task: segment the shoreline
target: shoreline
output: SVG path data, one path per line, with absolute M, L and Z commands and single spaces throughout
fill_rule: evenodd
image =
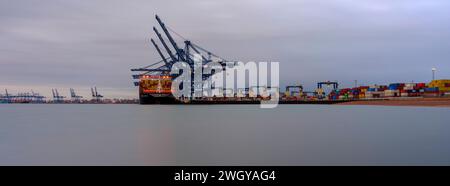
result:
M 450 108 L 450 98 L 408 98 L 404 99 L 396 99 L 374 100 L 357 100 L 348 102 L 338 103 L 335 105 L 358 105 L 379 106 L 408 106 L 429 107 L 437 107 Z

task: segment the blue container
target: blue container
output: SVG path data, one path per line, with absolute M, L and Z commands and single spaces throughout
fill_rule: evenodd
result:
M 439 88 L 437 87 L 432 87 L 430 88 L 425 88 L 425 92 L 438 92 L 439 90 Z
M 368 91 L 372 91 L 370 92 L 376 91 L 376 88 L 369 88 Z
M 390 84 L 388 88 L 390 90 L 397 90 L 399 86 L 400 85 L 396 83 L 394 84 Z

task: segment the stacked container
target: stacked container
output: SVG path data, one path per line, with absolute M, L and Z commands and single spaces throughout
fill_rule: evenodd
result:
M 416 88 L 416 83 L 405 83 L 405 86 L 402 88 L 405 90 L 414 90 L 415 86 Z
M 433 80 L 433 81 L 429 83 L 428 87 L 433 88 L 438 88 L 441 93 L 450 92 L 450 79 L 443 79 L 439 80 Z
M 373 85 L 369 86 L 369 87 L 365 93 L 365 97 L 368 98 L 379 98 L 384 97 L 384 90 L 387 89 L 387 86 L 381 85 Z
M 400 96 L 400 94 L 399 90 L 392 90 L 388 89 L 384 91 L 385 97 L 396 97 Z
M 360 86 L 359 89 L 360 91 L 359 98 L 366 98 L 365 94 L 368 90 L 369 86 Z
M 439 96 L 439 88 L 437 87 L 428 87 L 430 88 L 425 88 L 424 91 L 424 96 L 427 97 L 435 97 Z

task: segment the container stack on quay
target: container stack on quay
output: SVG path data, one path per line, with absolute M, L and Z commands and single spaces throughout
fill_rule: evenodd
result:
M 384 92 L 388 87 L 384 85 L 372 85 L 371 87 L 370 85 L 365 94 L 366 99 L 367 98 L 380 98 L 384 97 Z
M 431 93 L 443 95 L 449 95 L 450 91 L 450 79 L 444 79 L 442 80 L 433 80 L 433 81 L 429 83 L 428 87 L 432 89 L 427 90 Z
M 388 85 L 381 85 L 361 86 L 353 88 L 346 88 L 332 91 L 329 95 L 328 98 L 332 100 L 343 99 L 370 99 L 385 98 L 408 97 L 435 97 L 450 96 L 450 79 L 442 79 L 440 80 L 434 80 L 428 84 L 424 83 L 392 83 Z

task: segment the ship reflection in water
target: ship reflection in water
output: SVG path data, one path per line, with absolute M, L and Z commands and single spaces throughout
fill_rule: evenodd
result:
M 65 105 L 0 105 L 0 165 L 450 165 L 450 125 L 446 116 L 450 114 L 450 109 L 443 108 L 350 106 L 328 105 L 281 105 L 275 109 L 259 109 L 259 105 Z

